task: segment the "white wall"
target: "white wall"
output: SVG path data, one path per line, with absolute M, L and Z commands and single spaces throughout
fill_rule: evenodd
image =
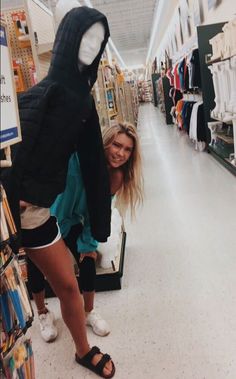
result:
M 236 17 L 236 0 L 221 0 L 221 2 L 216 9 L 210 10 L 208 13 L 207 5 L 207 1 L 205 0 L 204 3 L 204 12 L 206 15 L 206 19 L 203 24 L 210 24 L 220 22 L 228 21 Z
M 203 12 L 203 17 L 202 24 L 211 24 L 221 22 L 228 21 L 236 17 L 236 0 L 223 0 L 219 1 L 219 5 L 212 9 L 208 11 L 208 0 L 198 0 L 198 1 Z M 162 24 L 160 26 L 160 30 L 163 30 L 163 25 L 167 25 L 166 26 L 165 32 L 161 39 L 158 39 L 158 46 L 156 52 L 158 62 L 164 59 L 164 51 L 168 46 L 169 42 L 166 38 L 171 27 L 175 23 L 176 17 L 175 19 L 176 12 L 181 3 L 181 0 L 177 0 L 175 3 L 175 0 L 171 0 L 176 7 L 172 12 L 172 17 L 168 20 L 161 18 Z M 193 22 L 193 17 L 191 16 L 192 36 L 188 40 L 184 39 L 184 43 L 181 47 L 180 39 L 180 35 L 175 32 L 178 42 L 178 50 L 170 57 L 174 59 L 180 55 L 184 55 L 183 51 L 187 49 L 191 49 L 191 44 L 196 42 L 196 28 Z M 195 0 L 189 0 L 190 8 L 191 10 L 192 5 Z M 173 32 L 170 33 L 173 35 Z
M 173 17 L 176 8 L 179 2 L 179 0 L 157 0 L 159 1 L 157 11 L 162 13 L 160 14 L 155 14 L 154 17 L 158 17 L 158 23 L 154 40 L 151 57 L 153 61 L 155 56 L 155 52 L 158 48 L 162 41 L 165 37 L 170 21 Z

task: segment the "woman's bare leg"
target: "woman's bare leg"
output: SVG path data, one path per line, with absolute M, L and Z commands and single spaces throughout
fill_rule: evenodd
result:
M 63 240 L 59 240 L 54 244 L 45 248 L 35 249 L 27 249 L 27 253 L 32 261 L 36 264 L 43 273 L 47 279 L 50 285 L 60 301 L 62 314 L 63 318 L 71 333 L 75 343 L 77 354 L 81 357 L 87 353 L 90 348 L 87 340 L 85 326 L 85 318 L 83 308 L 83 302 L 79 292 L 78 285 L 73 270 L 68 252 Z
M 43 313 L 47 313 L 48 310 L 47 309 L 45 302 L 45 290 L 43 290 L 37 293 L 33 293 L 32 291 L 32 295 L 36 305 L 37 310 L 39 315 Z
M 95 291 L 90 292 L 84 291 L 83 290 L 84 306 L 85 312 L 88 313 L 92 311 L 94 307 L 94 303 Z
M 47 279 L 50 285 L 60 301 L 62 316 L 64 321 L 69 329 L 75 343 L 77 355 L 82 358 L 90 349 L 87 338 L 85 324 L 85 316 L 83 300 L 79 290 L 76 278 L 73 269 L 68 251 L 62 239 L 61 239 L 52 245 L 44 248 L 36 249 L 26 249 L 27 254 L 34 263 L 40 269 Z M 111 372 L 112 368 L 111 362 L 108 362 L 104 370 L 104 374 L 108 375 Z M 93 360 L 93 364 L 95 364 L 101 359 L 101 355 L 96 355 Z

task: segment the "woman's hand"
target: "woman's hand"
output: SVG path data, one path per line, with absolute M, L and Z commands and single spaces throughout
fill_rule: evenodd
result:
M 80 263 L 82 262 L 85 257 L 89 257 L 94 259 L 96 262 L 97 256 L 97 252 L 95 251 L 91 251 L 93 252 L 84 253 L 80 253 L 80 257 L 79 259 Z

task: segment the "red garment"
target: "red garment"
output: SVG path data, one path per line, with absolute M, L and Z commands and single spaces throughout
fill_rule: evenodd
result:
M 173 71 L 174 77 L 174 87 L 179 90 L 181 90 L 180 79 L 179 80 L 178 68 L 178 64 L 179 66 L 178 62 L 174 67 Z

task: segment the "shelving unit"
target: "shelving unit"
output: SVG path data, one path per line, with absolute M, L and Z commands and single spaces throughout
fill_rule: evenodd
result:
M 27 16 L 24 9 L 20 9 L 6 10 L 2 9 L 2 14 L 7 26 L 11 48 L 12 65 L 13 67 L 13 62 L 16 62 L 18 67 L 15 77 L 16 84 L 16 88 L 18 88 L 18 92 L 24 91 L 31 87 L 34 83 L 32 80 L 32 75 L 30 75 L 29 62 L 34 63 L 33 53 L 31 43 L 30 36 L 27 45 L 20 45 L 17 36 L 15 32 L 15 25 L 17 21 L 13 21 L 17 18 L 17 15 L 24 17 L 27 23 L 26 25 L 28 28 L 28 21 Z M 21 79 L 21 86 L 18 85 L 19 81 L 19 76 Z M 34 66 L 34 71 L 36 70 Z
M 1 377 L 7 378 L 35 379 L 33 353 L 30 339 L 24 337 L 33 320 L 33 313 L 28 294 L 17 257 L 17 248 L 15 248 L 17 239 L 17 231 L 5 191 L 0 182 L 0 278 L 1 282 L 0 291 L 0 306 L 1 310 L 0 325 L 1 334 L 0 345 L 0 367 Z M 1 169 L 11 166 L 11 145 L 21 141 L 20 125 L 16 97 L 16 84 L 19 91 L 23 90 L 23 80 L 19 83 L 14 82 L 14 75 L 12 67 L 12 54 L 11 47 L 15 46 L 11 35 L 8 31 L 8 23 L 1 20 L 1 58 L 3 59 L 1 66 L 1 96 L 5 101 L 1 101 L 1 149 L 4 149 L 5 157 L 0 163 Z M 25 14 L 16 12 L 12 13 L 4 14 L 5 18 L 9 18 L 11 28 L 16 27 L 16 23 L 21 20 L 21 29 L 26 27 Z M 20 52 L 24 52 L 29 48 L 27 44 L 16 45 Z M 19 67 L 15 61 L 15 69 L 18 71 Z M 30 79 L 26 74 L 25 79 Z M 18 43 L 16 34 L 16 44 Z
M 97 82 L 95 84 L 93 91 L 93 93 L 99 117 L 100 124 L 102 129 L 108 127 L 112 124 L 112 120 L 117 116 L 117 109 L 115 95 L 115 91 L 114 80 L 111 66 L 108 63 L 107 59 L 103 58 L 100 63 L 98 70 Z
M 230 78 L 225 76 L 224 83 L 218 81 L 220 77 L 216 77 L 216 71 L 221 70 L 226 70 L 232 60 L 236 61 L 234 56 L 226 58 L 222 55 L 222 59 L 217 56 L 216 59 L 209 59 L 213 53 L 210 41 L 215 38 L 216 35 L 222 33 L 222 29 L 226 29 L 227 23 L 217 23 L 217 24 L 198 26 L 197 29 L 199 52 L 201 74 L 202 80 L 202 91 L 205 119 L 205 125 L 207 133 L 208 143 L 208 151 L 225 167 L 236 176 L 236 114 L 233 108 L 229 109 L 230 102 L 235 101 L 235 96 L 230 96 L 229 93 L 225 93 L 223 87 L 230 88 L 232 92 L 236 87 L 236 73 L 235 69 Z M 209 129 L 207 124 L 215 121 L 219 121 L 222 125 L 214 132 L 214 141 L 212 141 L 210 129 Z M 219 98 L 223 97 L 223 101 Z M 224 80 L 222 76 L 221 81 Z
M 115 86 L 114 81 L 115 83 L 114 72 L 114 68 L 110 66 L 107 60 L 102 58 L 101 63 L 101 72 L 103 80 L 103 89 L 105 93 L 105 107 L 107 111 L 108 115 L 109 126 L 111 126 L 114 119 L 117 115 L 117 108 L 115 96 Z
M 17 92 L 25 91 L 42 79 L 47 75 L 51 59 L 51 52 L 54 40 L 55 34 L 53 16 L 49 9 L 40 1 L 35 2 L 26 0 L 23 8 L 1 10 L 4 18 L 8 27 L 8 31 L 10 39 L 12 56 L 12 61 L 16 63 L 14 69 L 15 75 L 15 79 L 17 86 Z M 19 40 L 22 36 L 15 32 L 20 21 L 24 25 L 27 32 L 27 41 L 23 41 Z
M 33 379 L 35 376 L 34 371 L 33 352 L 30 340 L 23 337 L 32 323 L 33 319 L 33 312 L 26 287 L 23 279 L 22 274 L 17 258 L 12 249 L 11 244 L 16 237 L 16 229 L 9 207 L 5 191 L 2 185 L 0 185 L 1 228 L 0 241 L 0 272 L 1 286 L 0 291 L 1 317 L 0 321 L 1 331 L 0 353 L 1 359 L 2 371 L 6 378 L 18 377 L 24 379 Z M 23 375 L 27 371 L 27 376 Z
M 137 83 L 135 79 L 128 79 L 130 80 L 125 80 L 124 85 L 125 100 L 126 108 L 126 120 L 134 125 L 137 125 L 138 109 L 139 104 L 138 93 L 138 88 Z
M 126 120 L 127 114 L 127 108 L 125 100 L 124 80 L 124 75 L 121 71 L 117 65 L 115 65 L 115 91 L 117 110 L 117 118 L 119 122 L 122 122 Z
M 234 143 L 233 137 L 230 137 L 225 134 L 223 134 L 217 133 L 217 138 L 223 140 L 225 143 L 233 145 Z
M 117 120 L 121 122 L 126 121 L 133 123 L 135 125 L 137 124 L 138 108 L 139 104 L 138 97 L 138 91 L 136 81 L 132 79 L 125 79 L 124 75 L 117 65 L 110 66 L 106 58 L 106 57 L 101 60 L 98 71 L 98 76 L 93 91 L 96 106 L 99 116 L 100 124 L 102 129 L 110 126 Z

